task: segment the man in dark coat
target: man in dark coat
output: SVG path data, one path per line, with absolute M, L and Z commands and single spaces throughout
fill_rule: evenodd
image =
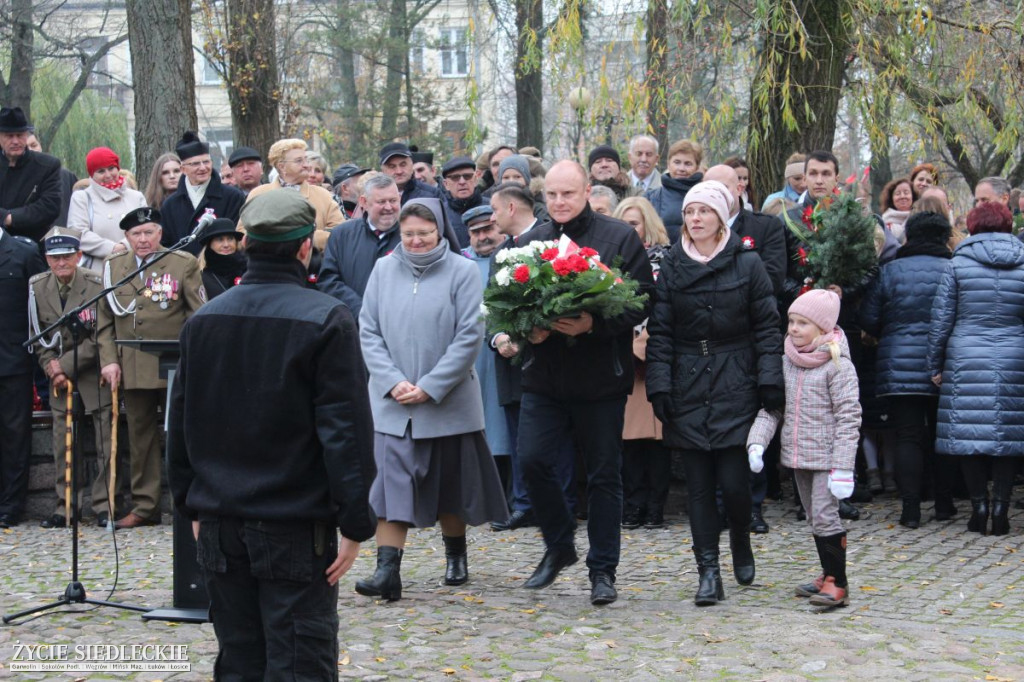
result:
M 60 169 L 60 178 L 59 182 L 61 197 L 61 203 L 60 212 L 54 223 L 57 226 L 66 226 L 70 204 L 71 195 L 74 190 L 74 186 L 78 181 L 78 177 L 70 170 L 62 166 Z M 34 132 L 30 132 L 27 140 L 28 148 L 32 151 L 41 154 L 45 152 Z
M 401 205 L 403 206 L 410 200 L 416 198 L 434 198 L 441 199 L 441 190 L 436 186 L 432 186 L 419 182 L 414 176 L 414 166 L 412 158 L 412 153 L 407 145 L 395 142 L 385 145 L 381 150 L 379 156 L 381 171 L 394 179 L 401 194 Z
M 469 231 L 462 218 L 462 214 L 471 209 L 482 205 L 484 201 L 481 195 L 481 191 L 476 182 L 477 176 L 475 160 L 465 156 L 457 156 L 445 163 L 442 169 L 442 176 L 444 185 L 443 202 L 448 213 L 449 219 L 457 237 L 461 248 L 469 247 Z
M 207 210 L 212 209 L 215 218 L 227 218 L 237 223 L 241 206 L 245 203 L 246 195 L 237 188 L 224 185 L 214 168 L 208 144 L 201 141 L 193 131 L 186 131 L 177 145 L 175 150 L 181 160 L 182 177 L 175 192 L 164 201 L 160 211 L 163 223 L 162 246 L 169 247 L 185 236 L 191 233 Z M 200 240 L 195 240 L 185 250 L 197 257 L 203 248 Z
M 377 260 L 394 250 L 400 242 L 398 223 L 400 197 L 398 189 L 393 179 L 386 175 L 381 174 L 367 179 L 358 203 L 362 209 L 362 217 L 349 220 L 336 227 L 329 236 L 319 274 L 317 288 L 345 303 L 356 319 L 360 311 L 366 284 Z
M 546 554 L 525 587 L 540 588 L 550 585 L 562 569 L 578 561 L 573 540 L 575 524 L 549 456 L 570 429 L 575 435 L 586 464 L 589 499 L 588 530 L 590 545 L 587 561 L 592 585 L 591 602 L 596 605 L 611 603 L 618 597 L 614 585 L 619 560 L 622 510 L 621 443 L 626 397 L 632 390 L 634 378 L 632 348 L 633 327 L 647 317 L 649 306 L 606 320 L 586 312 L 554 321 L 549 329 L 534 329 L 523 365 L 519 448 L 529 494 L 546 543 Z M 519 239 L 519 246 L 538 240 L 558 240 L 563 234 L 580 246 L 596 249 L 606 264 L 621 258 L 622 271 L 640 283 L 640 294 L 650 294 L 653 289 L 652 270 L 643 245 L 636 232 L 624 222 L 594 213 L 588 205 L 589 193 L 588 174 L 577 162 L 563 161 L 554 165 L 547 175 L 545 193 L 552 222 L 533 229 Z
M 57 219 L 61 212 L 60 161 L 52 156 L 32 151 L 27 147 L 31 127 L 20 107 L 8 108 L 4 107 L 0 109 L 0 226 L 12 235 L 26 237 L 37 244 Z
M 21 345 L 28 339 L 28 303 L 29 281 L 32 276 L 46 270 L 37 245 L 26 238 L 13 235 L 0 226 L 0 318 L 3 322 L 0 326 L 0 528 L 9 528 L 18 524 L 22 515 L 28 488 L 31 437 L 33 356 Z
M 315 211 L 300 195 L 283 188 L 250 200 L 243 212 L 248 269 L 240 284 L 207 304 L 185 324 L 180 335 L 181 354 L 170 406 L 168 471 L 175 506 L 193 521 L 220 649 L 216 664 L 217 678 L 243 680 L 337 680 L 338 652 L 338 580 L 353 566 L 361 542 L 372 536 L 377 525 L 367 499 L 374 475 L 372 422 L 366 379 L 355 322 L 346 306 L 305 286 Z

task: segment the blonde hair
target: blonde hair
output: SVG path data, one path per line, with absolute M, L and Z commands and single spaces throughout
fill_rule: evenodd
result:
M 268 154 L 268 161 L 270 165 L 276 167 L 278 163 L 282 161 L 286 153 L 293 150 L 298 150 L 307 151 L 308 146 L 304 140 L 293 138 L 278 140 L 270 148 Z
M 649 200 L 643 197 L 634 196 L 626 198 L 619 203 L 612 217 L 617 219 L 624 220 L 625 211 L 632 209 L 638 210 L 643 217 L 645 232 L 645 245 L 669 245 L 670 241 L 664 224 Z
M 678 154 L 687 154 L 692 156 L 697 166 L 701 165 L 703 158 L 703 149 L 699 142 L 688 139 L 683 139 L 675 142 L 670 146 L 667 157 L 669 159 Z

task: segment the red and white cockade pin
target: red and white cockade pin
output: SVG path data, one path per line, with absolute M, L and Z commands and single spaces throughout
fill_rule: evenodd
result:
M 749 236 L 744 236 L 741 241 L 743 248 L 747 250 L 751 250 L 755 248 L 755 241 L 753 237 Z

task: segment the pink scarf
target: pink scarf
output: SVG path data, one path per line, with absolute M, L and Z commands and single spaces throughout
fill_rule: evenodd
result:
M 723 251 L 729 240 L 731 232 L 729 227 L 725 226 L 724 232 L 718 242 L 711 254 L 707 256 L 702 255 L 698 250 L 691 239 L 684 234 L 681 239 L 684 252 L 689 257 L 695 261 L 704 264 L 709 262 Z
M 843 337 L 843 332 L 841 328 L 835 327 L 832 332 L 818 337 L 809 344 L 802 346 L 796 346 L 789 335 L 786 336 L 784 344 L 785 353 L 792 363 L 800 368 L 810 369 L 818 367 L 831 360 L 832 356 L 826 346 L 830 342 L 839 343 Z

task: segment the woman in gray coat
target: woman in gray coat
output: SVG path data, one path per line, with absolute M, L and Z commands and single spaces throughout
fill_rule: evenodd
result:
M 447 561 L 445 584 L 458 585 L 468 580 L 465 526 L 506 519 L 507 511 L 503 489 L 483 433 L 484 421 L 481 393 L 474 366 L 484 336 L 480 316 L 482 285 L 477 266 L 453 250 L 443 208 L 437 199 L 415 199 L 407 203 L 400 215 L 400 244 L 390 255 L 378 261 L 368 281 L 359 318 L 362 349 L 370 375 L 369 385 L 374 423 L 377 476 L 370 491 L 370 501 L 377 516 L 377 567 L 373 577 L 356 583 L 356 592 L 392 601 L 401 598 L 400 564 L 408 527 L 430 527 L 440 520 Z
M 932 305 L 927 362 L 932 381 L 940 386 L 936 452 L 961 457 L 962 469 L 973 507 L 967 530 L 986 534 L 989 516 L 988 481 L 990 473 L 993 481 L 991 534 L 1004 536 L 1009 531 L 1008 514 L 1012 481 L 1024 451 L 1024 245 L 1011 233 L 1012 217 L 1006 206 L 995 201 L 978 205 L 966 216 L 970 236 L 957 247 L 941 281 Z

